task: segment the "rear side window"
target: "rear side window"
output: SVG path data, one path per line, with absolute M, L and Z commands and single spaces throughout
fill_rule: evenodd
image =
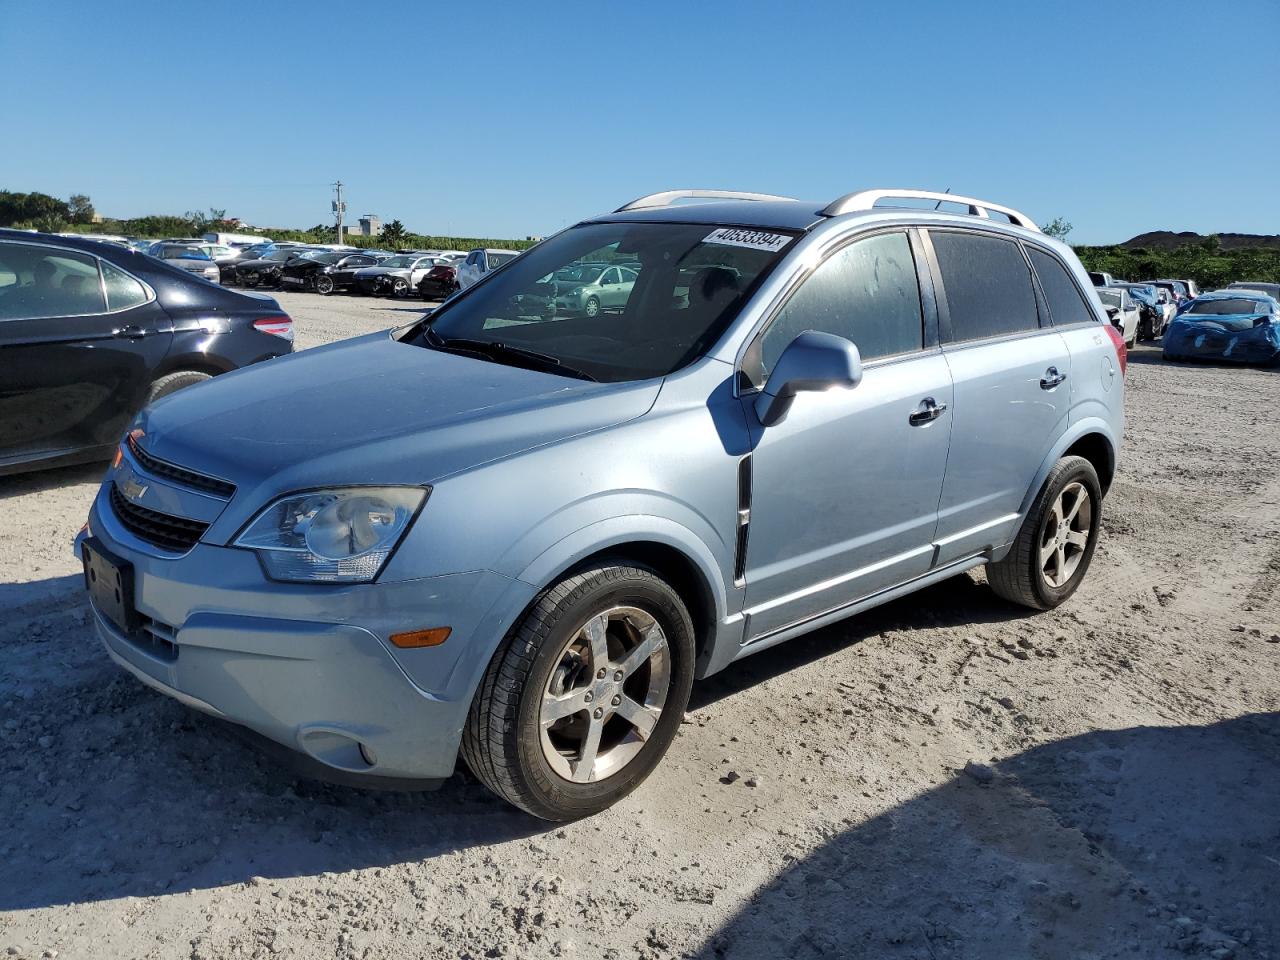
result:
M 117 311 L 131 308 L 145 303 L 149 298 L 146 290 L 139 281 L 126 274 L 107 261 L 102 261 L 101 265 L 106 292 L 108 310 Z
M 1083 298 L 1064 265 L 1055 257 L 1045 252 L 1029 247 L 1028 252 L 1047 302 L 1052 321 L 1055 326 L 1063 326 L 1076 323 L 1095 322 L 1096 318 Z M 1123 297 L 1116 305 L 1123 306 Z
M 953 341 L 964 341 L 1012 334 L 1037 329 L 1039 324 L 1036 300 L 1029 270 L 1020 248 L 1015 242 L 994 237 L 956 232 L 931 231 L 931 237 L 942 276 L 950 317 Z
M 783 351 L 798 334 L 810 330 L 834 334 L 853 341 L 864 361 L 923 349 L 921 301 L 915 263 L 906 233 L 888 233 L 857 241 L 841 249 L 821 263 L 784 306 L 765 332 L 762 347 L 763 372 L 767 377 Z
M 24 244 L 0 243 L 0 319 L 29 319 L 92 315 L 106 312 L 96 258 L 73 251 Z

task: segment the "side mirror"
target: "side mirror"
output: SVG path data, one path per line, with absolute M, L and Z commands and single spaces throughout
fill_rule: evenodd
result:
M 797 393 L 804 391 L 820 391 L 835 387 L 856 387 L 863 376 L 860 357 L 856 346 L 845 338 L 810 330 L 799 334 L 784 350 L 756 401 L 755 409 L 762 426 L 771 427 L 784 420 Z

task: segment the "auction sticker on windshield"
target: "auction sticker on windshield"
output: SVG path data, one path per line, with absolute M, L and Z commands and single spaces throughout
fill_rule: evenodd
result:
M 719 228 L 705 237 L 703 243 L 725 245 L 757 249 L 775 252 L 782 249 L 793 237 L 787 235 L 737 228 Z

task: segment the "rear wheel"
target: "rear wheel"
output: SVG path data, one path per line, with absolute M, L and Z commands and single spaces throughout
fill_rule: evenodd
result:
M 1060 459 L 1049 475 L 1026 518 L 1010 551 L 1003 559 L 987 566 L 988 581 L 996 593 L 1007 600 L 1041 610 L 1052 609 L 1070 597 L 1082 581 L 1091 561 L 1100 528 L 1102 493 L 1094 466 L 1082 457 L 1070 456 Z
M 541 597 L 496 653 L 476 693 L 464 732 L 461 753 L 473 773 L 498 795 L 536 816 L 556 821 L 580 818 L 607 808 L 637 787 L 658 764 L 678 730 L 692 687 L 694 650 L 693 624 L 679 595 L 652 570 L 629 565 L 605 565 L 565 578 Z
M 148 392 L 147 403 L 151 403 L 186 387 L 212 379 L 210 374 L 198 371 L 176 371 L 159 378 L 153 382 Z
M 335 286 L 333 279 L 327 275 L 322 274 L 317 276 L 314 282 L 314 290 L 319 294 L 327 296 L 334 292 Z

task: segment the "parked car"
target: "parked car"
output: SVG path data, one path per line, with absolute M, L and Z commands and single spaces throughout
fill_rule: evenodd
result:
M 241 263 L 245 263 L 259 259 L 273 249 L 271 244 L 265 243 L 254 246 L 235 248 L 233 254 L 215 261 L 219 267 L 221 282 L 225 284 L 238 284 L 238 267 Z
M 306 252 L 309 248 L 292 246 L 284 247 L 277 246 L 254 260 L 240 260 L 235 262 L 236 283 L 248 287 L 274 287 L 279 285 L 285 264 Z
M 437 257 L 412 254 L 403 254 L 391 257 L 375 265 L 362 268 L 355 272 L 355 281 L 362 293 L 383 296 L 402 296 L 415 289 L 430 270 L 438 264 Z
M 558 271 L 554 274 L 556 313 L 567 315 L 583 315 L 592 319 L 603 311 L 621 310 L 625 307 L 631 295 L 638 273 L 636 269 L 605 264 L 588 263 Z
M 281 278 L 282 285 L 297 285 L 323 295 L 330 295 L 336 290 L 349 288 L 358 270 L 376 265 L 379 261 L 374 256 L 363 253 L 349 253 L 338 251 L 317 251 L 303 254 L 289 261 L 284 265 Z
M 478 281 L 489 273 L 518 256 L 517 251 L 494 248 L 482 248 L 470 251 L 462 261 L 457 264 L 457 281 L 460 289 L 465 289 Z
M 1280 301 L 1280 283 L 1267 282 L 1261 281 L 1239 281 L 1228 284 L 1225 289 L 1230 290 L 1245 290 L 1262 292 L 1279 301 Z
M 1121 332 L 1127 348 L 1136 346 L 1141 324 L 1141 311 L 1137 300 L 1132 297 L 1129 290 L 1123 287 L 1097 287 L 1097 293 L 1112 324 Z
M 1137 336 L 1139 340 L 1150 340 L 1160 337 L 1172 318 L 1171 295 L 1164 289 L 1142 284 L 1117 281 L 1112 286 L 1126 289 L 1138 305 L 1140 313 L 1139 327 Z
M 1176 317 L 1164 337 L 1163 354 L 1166 360 L 1208 359 L 1253 364 L 1280 364 L 1280 302 L 1263 292 L 1245 289 L 1231 289 L 1202 294 Z
M 1112 286 L 1116 282 L 1111 274 L 1104 272 L 1096 272 L 1090 271 L 1088 274 L 1090 280 L 1095 287 L 1103 287 Z
M 78 538 L 96 630 L 116 661 L 152 687 L 274 739 L 349 779 L 439 780 L 452 774 L 460 750 L 472 772 L 499 795 L 539 817 L 560 820 L 591 815 L 626 795 L 652 772 L 681 726 L 693 681 L 782 641 L 982 565 L 998 595 L 1039 611 L 1064 603 L 1084 578 L 1094 550 L 1123 427 L 1125 343 L 1103 314 L 1076 255 L 1017 211 L 966 197 L 907 191 L 908 198 L 961 202 L 977 215 L 876 206 L 904 191 L 860 191 L 825 205 L 716 191 L 716 203 L 674 204 L 709 191 L 675 191 L 641 199 L 549 238 L 411 325 L 313 350 L 167 400 L 138 416 Z M 606 247 L 640 262 L 634 295 L 617 314 L 509 322 L 511 303 Z M 703 264 L 685 295 L 677 295 L 681 264 Z
M 292 322 L 273 299 L 248 296 L 196 280 L 169 260 L 155 259 L 117 245 L 0 229 L 0 475 L 108 457 L 132 418 L 143 405 L 215 375 L 286 354 L 292 351 Z
M 419 281 L 417 286 L 420 296 L 428 300 L 443 300 L 455 293 L 458 289 L 456 260 L 451 260 L 441 257 L 435 258 L 436 262 Z
M 1176 288 L 1180 288 L 1183 299 L 1194 299 L 1200 295 L 1200 291 L 1197 284 L 1192 280 L 1176 279 L 1170 279 L 1166 278 L 1160 282 L 1173 284 Z
M 1154 286 L 1169 291 L 1175 307 L 1189 298 L 1186 286 L 1182 281 L 1174 280 L 1145 280 L 1141 283 Z
M 155 245 L 151 248 L 151 256 L 164 260 L 174 266 L 214 283 L 220 283 L 221 272 L 210 256 L 198 247 L 175 243 L 163 243 Z

